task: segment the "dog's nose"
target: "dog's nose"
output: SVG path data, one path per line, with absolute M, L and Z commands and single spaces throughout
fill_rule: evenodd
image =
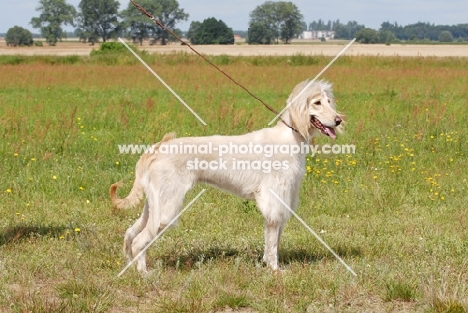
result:
M 342 122 L 342 119 L 338 116 L 336 116 L 335 119 L 335 126 L 339 126 Z

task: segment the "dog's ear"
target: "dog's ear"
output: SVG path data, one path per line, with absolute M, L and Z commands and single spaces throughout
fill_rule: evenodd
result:
M 321 81 L 323 90 L 327 95 L 328 99 L 332 102 L 333 106 L 333 107 L 336 111 L 336 105 L 334 96 L 332 86 L 333 85 L 328 82 L 324 81 Z M 339 134 L 344 133 L 344 128 L 346 124 L 346 115 L 343 114 L 339 112 L 336 112 L 337 115 L 342 121 L 339 126 L 338 125 L 335 129 Z
M 308 82 L 305 81 L 298 84 L 293 90 L 287 101 L 287 104 L 290 104 L 288 109 L 293 127 L 308 141 L 310 137 L 309 131 L 310 125 L 310 120 L 308 104 L 308 92 L 303 92 L 292 104 L 291 102 L 304 88 Z
M 301 135 L 301 136 L 307 140 L 309 140 L 310 134 L 309 135 L 310 122 L 310 118 L 307 103 L 307 99 L 303 99 L 300 97 L 294 101 L 289 108 L 289 112 L 291 117 L 292 125 Z M 304 104 L 300 101 L 305 102 Z

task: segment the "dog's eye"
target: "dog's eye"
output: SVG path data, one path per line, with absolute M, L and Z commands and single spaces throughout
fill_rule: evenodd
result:
M 319 100 L 318 100 L 313 103 L 316 105 L 321 105 L 321 101 Z

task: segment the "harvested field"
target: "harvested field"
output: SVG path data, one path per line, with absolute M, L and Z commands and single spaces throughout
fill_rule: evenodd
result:
M 208 45 L 194 46 L 201 53 L 207 55 L 257 56 L 280 55 L 294 55 L 298 54 L 309 55 L 317 55 L 334 56 L 342 50 L 347 42 L 341 41 L 335 43 L 319 44 L 303 44 L 259 46 L 255 45 L 240 44 L 223 46 L 221 45 Z M 463 45 L 368 45 L 354 43 L 344 54 L 351 56 L 421 56 L 426 57 L 430 56 L 441 57 L 468 57 L 468 47 Z M 63 42 L 54 47 L 45 45 L 42 47 L 6 47 L 5 43 L 0 41 L 0 55 L 57 55 L 61 56 L 70 55 L 89 55 L 92 49 L 98 49 L 99 45 L 91 46 L 87 44 L 75 42 Z M 144 44 L 142 48 L 152 53 L 156 53 L 191 52 L 188 47 L 177 44 L 173 44 L 165 46 L 154 45 L 152 46 Z

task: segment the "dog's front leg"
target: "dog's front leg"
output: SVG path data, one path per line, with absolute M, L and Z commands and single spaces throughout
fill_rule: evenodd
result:
M 279 222 L 271 222 L 265 221 L 265 249 L 263 259 L 266 264 L 273 270 L 279 270 L 278 257 L 279 239 L 280 239 L 282 227 Z

